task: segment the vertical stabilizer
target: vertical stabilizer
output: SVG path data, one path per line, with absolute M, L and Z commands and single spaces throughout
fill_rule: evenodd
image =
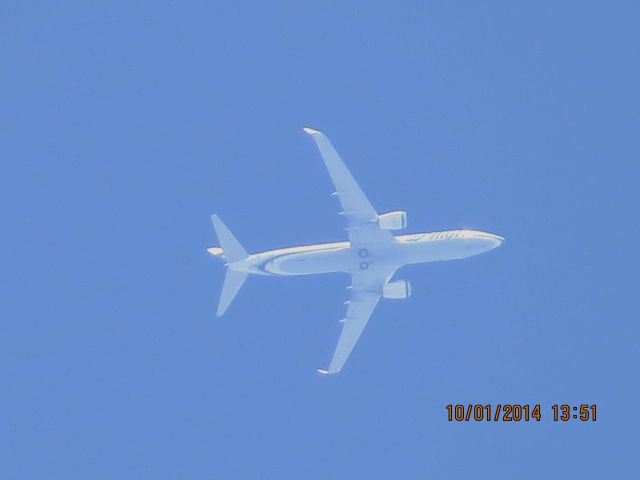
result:
M 244 259 L 249 256 L 247 252 L 217 215 L 214 214 L 210 216 L 219 241 L 220 245 L 224 251 L 223 256 L 228 262 L 232 262 Z
M 224 283 L 217 311 L 217 316 L 222 316 L 237 294 L 244 283 L 248 275 L 246 272 L 238 271 L 228 268 L 226 268 Z

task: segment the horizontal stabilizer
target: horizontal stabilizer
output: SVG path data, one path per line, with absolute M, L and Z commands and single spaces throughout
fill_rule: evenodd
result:
M 233 300 L 246 280 L 248 274 L 244 272 L 231 269 L 232 268 L 226 268 L 224 283 L 217 311 L 217 316 L 222 316 Z
M 226 226 L 218 216 L 214 214 L 211 218 L 219 243 L 223 250 L 223 257 L 229 262 L 241 260 L 248 257 L 248 253 Z M 217 251 L 217 255 L 222 252 Z M 215 255 L 216 253 L 210 252 Z

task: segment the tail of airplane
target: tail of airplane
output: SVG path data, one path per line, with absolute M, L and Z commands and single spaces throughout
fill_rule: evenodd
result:
M 233 300 L 246 280 L 248 273 L 233 269 L 233 263 L 238 261 L 243 260 L 249 256 L 247 252 L 217 215 L 211 215 L 213 225 L 217 235 L 220 247 L 212 247 L 206 250 L 211 254 L 224 260 L 226 268 L 224 283 L 217 311 L 217 316 L 222 316 Z

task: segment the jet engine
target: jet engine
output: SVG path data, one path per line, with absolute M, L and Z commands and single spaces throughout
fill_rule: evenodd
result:
M 393 211 L 378 216 L 378 224 L 380 229 L 387 230 L 397 230 L 401 229 L 406 228 L 407 224 L 407 211 Z
M 391 282 L 384 285 L 382 295 L 384 298 L 393 299 L 403 299 L 407 298 L 411 296 L 411 286 L 409 281 L 403 280 L 399 280 Z

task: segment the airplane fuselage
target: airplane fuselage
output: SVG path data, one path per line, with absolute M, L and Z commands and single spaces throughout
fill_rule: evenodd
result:
M 306 275 L 337 272 L 351 273 L 381 266 L 399 268 L 403 265 L 461 259 L 488 251 L 501 245 L 505 239 L 497 235 L 477 230 L 450 230 L 445 231 L 400 235 L 396 236 L 394 243 L 374 244 L 354 249 L 349 241 L 336 242 L 276 249 L 250 255 L 244 260 L 230 264 L 229 268 L 254 274 L 287 276 L 296 275 Z

